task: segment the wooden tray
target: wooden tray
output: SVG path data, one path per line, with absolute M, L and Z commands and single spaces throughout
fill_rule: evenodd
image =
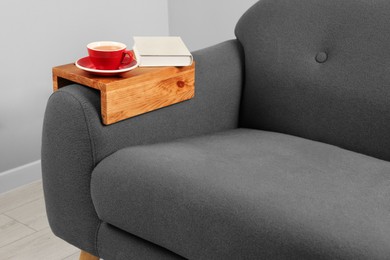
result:
M 53 68 L 53 91 L 70 84 L 77 83 L 99 90 L 101 99 L 101 113 L 103 123 L 107 125 L 135 116 L 190 99 L 194 97 L 195 67 L 195 62 L 191 66 L 181 67 L 140 67 L 118 76 L 108 77 L 97 76 L 84 71 L 78 68 L 73 64 L 64 65 Z

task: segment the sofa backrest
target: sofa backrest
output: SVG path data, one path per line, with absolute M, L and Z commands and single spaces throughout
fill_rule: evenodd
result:
M 377 0 L 260 0 L 243 15 L 236 26 L 235 33 L 244 50 L 245 58 L 245 82 L 240 119 L 240 126 L 285 133 L 327 143 L 382 159 L 390 160 L 390 1 Z

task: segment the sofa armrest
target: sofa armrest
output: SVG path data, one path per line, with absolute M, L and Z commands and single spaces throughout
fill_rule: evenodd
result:
M 78 85 L 71 85 L 60 89 L 51 96 L 48 102 L 45 114 L 42 142 L 42 169 L 44 190 L 47 212 L 50 225 L 55 234 L 72 244 L 97 256 L 96 239 L 100 224 L 91 200 L 90 189 L 90 182 L 92 170 L 103 159 L 114 152 L 125 147 L 165 141 L 188 136 L 198 135 L 225 130 L 237 127 L 243 77 L 243 56 L 240 44 L 235 40 L 231 40 L 193 53 L 196 62 L 195 81 L 195 95 L 193 99 L 106 126 L 101 123 L 99 92 L 95 90 Z

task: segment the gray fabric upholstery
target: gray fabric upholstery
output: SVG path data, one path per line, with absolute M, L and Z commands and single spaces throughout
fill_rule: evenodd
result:
M 390 65 L 390 1 L 344 0 L 261 0 L 243 15 L 236 27 L 236 35 L 243 47 L 245 55 L 245 75 L 246 81 L 243 96 L 241 126 L 291 134 L 331 144 L 380 158 L 390 160 L 390 75 L 389 71 Z M 315 57 L 321 57 L 318 62 Z
M 160 142 L 176 138 L 203 134 L 237 127 L 242 83 L 242 55 L 240 46 L 235 39 L 193 53 L 196 64 L 196 84 L 195 97 L 190 100 L 108 126 L 101 125 L 99 92 L 79 85 L 70 85 L 59 90 L 50 97 L 46 109 L 43 129 L 42 144 L 42 173 L 47 213 L 52 230 L 57 235 L 72 244 L 82 249 L 97 255 L 96 238 L 100 222 L 96 215 L 90 196 L 90 176 L 93 169 L 98 162 L 110 154 L 124 147 L 133 145 Z
M 122 230 L 116 228 L 106 223 L 102 223 L 101 227 L 100 227 L 97 241 L 98 242 L 99 253 L 102 259 L 109 260 L 169 260 L 182 260 L 185 259 L 165 249 L 134 236 Z
M 98 98 L 94 98 L 92 103 L 96 110 L 85 110 L 87 114 L 87 119 L 90 123 L 90 133 L 94 148 L 94 157 L 97 162 L 121 148 L 134 145 L 164 141 L 187 136 L 203 134 L 237 127 L 241 94 L 242 79 L 242 56 L 240 46 L 234 39 L 209 48 L 193 53 L 196 62 L 195 95 L 193 99 L 148 113 L 108 126 L 103 126 L 100 122 Z M 71 93 L 80 91 L 71 87 L 63 90 Z
M 60 91 L 52 95 L 47 105 L 43 128 L 41 165 L 42 163 L 42 177 L 47 215 L 52 231 L 58 236 L 84 250 L 97 255 L 96 246 L 96 234 L 100 224 L 91 201 L 90 190 L 90 177 L 95 164 L 93 156 L 93 147 L 90 137 L 90 119 L 86 118 L 86 114 L 90 114 L 97 110 L 84 98 L 89 94 L 92 101 L 97 101 L 96 94 L 81 87 L 74 86 L 69 88 L 73 92 Z
M 208 135 L 177 140 L 167 143 L 136 146 L 123 149 L 104 159 L 95 169 L 92 175 L 91 190 L 93 201 L 99 216 L 102 220 L 139 237 L 168 249 L 190 259 L 386 259 L 390 254 L 390 220 L 389 216 L 390 190 L 390 162 L 377 159 L 330 145 L 284 134 L 248 129 L 236 129 Z
M 390 101 L 390 51 L 390 2 L 378 0 L 260 0 L 239 20 L 235 31 L 237 38 L 193 53 L 196 64 L 195 98 L 191 100 L 106 126 L 101 124 L 99 92 L 79 85 L 65 86 L 50 97 L 45 114 L 42 142 L 42 170 L 45 200 L 50 225 L 54 233 L 75 246 L 107 260 L 148 259 L 179 259 L 183 257 L 193 259 L 388 259 L 390 254 Z

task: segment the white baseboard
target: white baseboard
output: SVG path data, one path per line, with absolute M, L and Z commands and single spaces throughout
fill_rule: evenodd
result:
M 5 171 L 0 173 L 0 194 L 30 183 L 41 179 L 41 160 L 39 160 Z

